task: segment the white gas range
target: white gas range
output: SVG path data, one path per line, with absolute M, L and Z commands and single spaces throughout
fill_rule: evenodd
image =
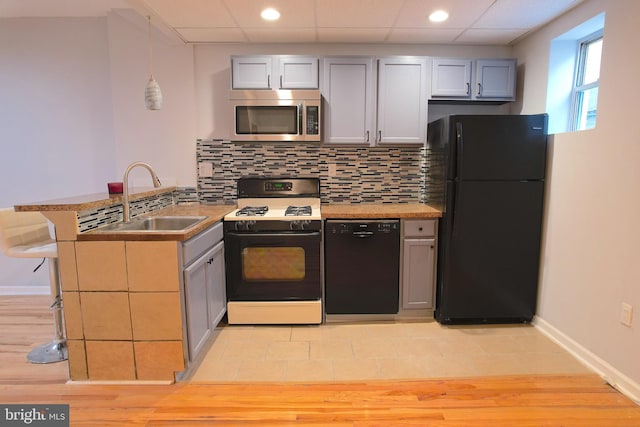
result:
M 227 280 L 228 320 L 230 324 L 317 324 L 322 322 L 322 292 L 320 274 L 321 221 L 319 180 L 314 178 L 243 178 L 237 182 L 238 208 L 224 217 L 225 251 Z

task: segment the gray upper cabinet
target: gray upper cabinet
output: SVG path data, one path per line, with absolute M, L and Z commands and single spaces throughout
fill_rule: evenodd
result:
M 426 137 L 428 78 L 429 71 L 426 57 L 391 57 L 377 59 L 373 57 L 324 57 L 323 62 L 323 83 L 321 89 L 325 102 L 324 115 L 325 119 L 324 138 L 325 143 L 359 144 L 372 146 L 378 144 L 424 144 Z
M 323 62 L 323 83 L 321 91 L 325 102 L 323 114 L 325 119 L 324 138 L 324 143 L 338 143 L 370 145 L 373 140 L 373 126 L 375 113 L 374 70 L 372 57 L 355 57 L 351 58 L 339 57 L 324 57 Z
M 465 100 L 488 101 L 510 101 L 515 100 L 515 88 L 517 69 L 517 63 L 515 59 L 479 59 L 449 58 L 434 58 L 432 68 L 432 79 L 431 96 L 433 100 Z
M 317 57 L 292 55 L 260 55 L 256 56 L 231 56 L 232 78 L 232 89 L 317 89 L 319 85 L 318 65 L 319 61 Z

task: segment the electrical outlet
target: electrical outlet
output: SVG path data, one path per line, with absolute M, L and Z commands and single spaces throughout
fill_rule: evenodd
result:
M 334 163 L 329 163 L 328 166 L 328 176 L 331 177 L 335 177 L 336 175 L 336 164 Z
M 632 319 L 633 309 L 631 305 L 626 303 L 622 303 L 621 305 L 620 320 L 621 323 L 626 326 L 632 326 Z
M 213 167 L 212 163 L 206 162 L 200 162 L 198 166 L 198 175 L 201 177 L 212 177 L 213 175 Z

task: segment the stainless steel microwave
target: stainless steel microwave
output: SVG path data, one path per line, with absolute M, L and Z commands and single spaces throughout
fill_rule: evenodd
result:
M 321 142 L 321 96 L 319 90 L 230 90 L 230 100 L 233 110 L 232 116 L 234 120 L 231 140 L 239 142 L 264 141 Z

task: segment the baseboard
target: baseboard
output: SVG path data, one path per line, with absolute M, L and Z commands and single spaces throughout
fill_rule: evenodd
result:
M 44 286 L 0 286 L 0 296 L 17 295 L 51 295 L 51 289 L 49 285 Z
M 561 346 L 584 364 L 594 371 L 608 383 L 640 406 L 640 385 L 608 363 L 556 328 L 548 322 L 536 316 L 531 323 L 542 333 Z

